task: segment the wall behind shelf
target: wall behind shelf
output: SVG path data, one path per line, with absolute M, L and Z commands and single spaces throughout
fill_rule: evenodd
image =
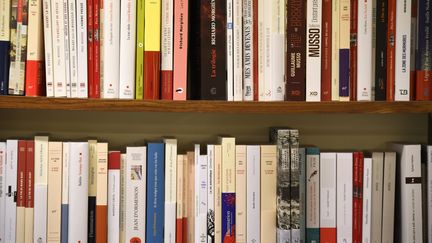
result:
M 355 149 L 370 150 L 376 150 L 385 149 L 387 141 L 401 141 L 426 143 L 428 139 L 428 114 L 292 114 L 284 115 L 226 114 L 204 113 L 140 113 L 72 111 L 18 110 L 0 109 L 0 141 L 9 138 L 31 138 L 37 134 L 49 134 L 53 140 L 81 140 L 91 138 L 97 138 L 102 141 L 109 141 L 111 150 L 118 149 L 125 151 L 125 145 L 143 145 L 145 140 L 156 140 L 163 136 L 174 136 L 178 138 L 181 152 L 192 148 L 193 143 L 216 143 L 218 134 L 227 134 L 237 137 L 238 143 L 268 143 L 268 127 L 273 126 L 289 126 L 300 130 L 301 144 L 312 144 L 318 146 L 324 150 L 351 150 Z

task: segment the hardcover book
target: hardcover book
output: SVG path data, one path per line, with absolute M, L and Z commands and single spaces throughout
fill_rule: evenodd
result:
M 322 0 L 314 1 L 316 0 L 307 0 L 307 30 L 306 37 L 307 35 L 306 58 L 306 101 L 320 101 L 321 95 L 321 73 L 313 70 L 321 70 L 321 64 L 322 53 L 321 45 L 322 17 Z
M 145 4 L 144 11 L 145 9 L 144 32 L 144 99 L 160 99 L 160 56 L 161 44 L 160 40 L 161 28 L 161 0 L 144 0 Z
M 382 216 L 382 237 L 381 242 L 385 243 L 389 243 L 394 241 L 393 236 L 394 238 L 395 201 L 396 175 L 396 154 L 393 152 L 385 152 L 384 162 L 383 189 L 383 194 L 382 198 L 383 203 Z M 420 238 L 419 242 L 422 242 Z
M 97 185 L 97 141 L 95 140 L 89 140 L 88 143 L 89 151 L 88 156 L 89 160 L 88 179 L 88 231 L 87 229 L 88 235 L 88 242 L 90 243 L 95 242 L 96 228 L 96 207 Z
M 336 209 L 337 211 L 336 202 L 337 179 L 336 175 L 337 161 L 336 153 L 321 153 L 320 156 L 321 157 L 320 164 L 320 200 L 325 203 L 320 203 L 320 242 L 325 243 L 332 243 L 337 242 L 336 215 Z
M 173 90 L 172 92 L 173 96 L 173 100 L 186 100 L 187 96 L 187 80 L 188 60 L 189 26 L 189 10 L 187 6 L 189 6 L 189 0 L 174 0 L 174 35 L 173 50 L 174 54 L 173 67 Z
M 6 162 L 5 164 L 6 168 L 5 173 L 6 177 L 5 206 L 4 222 L 5 229 L 4 238 L 4 242 L 16 242 L 16 234 L 17 206 L 16 202 L 17 192 L 17 174 L 18 152 L 18 140 L 6 140 Z
M 236 242 L 246 242 L 246 235 L 247 231 L 246 230 L 247 222 L 246 213 L 247 207 L 246 203 L 247 199 L 247 180 L 246 175 L 247 163 L 246 159 L 247 153 L 245 145 L 236 145 L 236 165 L 235 169 L 236 173 L 235 177 L 236 205 L 236 212 L 235 219 L 236 223 L 235 236 Z
M 376 40 L 375 47 L 376 45 L 375 64 L 375 76 L 374 80 L 375 84 L 375 101 L 382 101 L 386 100 L 387 82 L 387 32 L 388 10 L 388 0 L 376 0 Z
M 97 151 L 96 156 L 96 181 L 96 211 L 95 241 L 98 243 L 107 241 L 107 195 L 108 183 L 107 179 L 108 169 L 108 143 L 99 143 L 98 141 L 96 151 Z
M 61 202 L 61 243 L 67 243 L 68 241 L 68 233 L 69 211 L 69 175 L 70 157 L 69 153 L 70 145 L 68 142 L 63 142 L 63 146 L 62 151 L 63 151 L 62 160 L 62 175 Z
M 0 4 L 0 95 L 8 95 L 9 65 L 9 57 L 10 35 L 10 13 L 11 1 L 1 1 Z
M 258 243 L 260 242 L 261 238 L 260 224 L 261 220 L 260 214 L 261 210 L 261 196 L 260 183 L 261 179 L 260 172 L 261 174 L 260 151 L 260 146 L 256 145 L 248 145 L 246 148 L 247 152 L 246 165 L 247 188 L 246 197 L 247 197 L 246 204 L 247 209 L 246 212 L 246 216 L 247 222 L 246 227 L 246 242 L 251 243 L 253 242 Z
M 119 151 L 110 151 L 108 155 L 108 190 L 107 199 L 108 203 L 107 214 L 108 214 L 107 221 L 107 231 L 108 229 L 107 242 L 110 243 L 118 243 L 120 240 L 120 234 L 119 230 L 120 226 L 120 189 L 121 191 L 120 182 L 120 172 L 121 156 Z
M 320 197 L 319 193 L 320 183 L 320 158 L 319 149 L 311 147 L 306 149 L 306 236 L 307 242 L 319 242 L 320 236 L 320 221 L 319 223 L 320 217 Z
M 1 215 L 5 215 L 6 191 L 6 155 L 7 151 L 5 142 L 0 142 L 0 213 Z M 5 217 L 0 217 L 0 242 L 4 242 L 5 240 Z
M 120 1 L 120 53 L 119 84 L 119 99 L 134 99 L 135 95 L 135 72 L 136 34 L 136 25 L 137 1 L 129 0 Z
M 207 242 L 214 243 L 215 241 L 215 230 L 214 232 L 215 226 L 215 145 L 207 145 L 207 160 L 208 158 L 207 165 L 208 170 L 207 177 L 207 192 L 208 190 L 207 197 Z
M 61 181 L 62 175 L 62 142 L 49 142 L 48 147 L 48 189 L 47 212 L 47 242 L 60 242 L 61 238 L 61 197 L 62 185 Z
M 174 22 L 174 1 L 168 0 L 162 0 L 161 7 L 162 7 L 161 14 L 161 99 L 173 100 L 173 54 Z
M 260 188 L 261 192 L 261 221 L 260 219 L 261 242 L 276 242 L 276 234 L 277 236 L 275 221 L 276 223 L 276 204 L 277 166 L 277 147 L 274 145 L 261 145 L 261 184 Z
M 15 242 L 20 243 L 24 243 L 25 239 L 25 210 L 26 192 L 25 188 L 26 180 L 26 160 L 27 150 L 26 152 L 27 145 L 25 140 L 18 140 L 18 149 L 17 172 L 17 192 L 15 200 L 16 200 L 16 229 L 15 233 L 16 235 Z
M 339 101 L 349 101 L 350 93 L 350 79 L 349 81 L 350 55 L 350 0 L 340 0 L 339 21 L 339 72 Z
M 34 185 L 35 189 L 34 198 L 34 222 L 39 222 L 34 225 L 34 230 L 33 237 L 34 239 L 42 242 L 46 242 L 46 237 L 47 231 L 46 227 L 47 217 L 47 204 L 48 182 L 48 137 L 44 136 L 37 136 L 34 138 L 35 144 L 35 170 Z
M 337 208 L 336 212 L 337 232 L 337 242 L 353 242 L 353 175 L 353 153 L 337 153 L 337 168 L 336 173 L 337 181 L 336 202 Z
M 177 182 L 176 178 L 177 174 L 177 139 L 164 139 L 165 147 L 165 159 L 164 163 L 165 171 L 165 184 L 164 217 L 164 243 L 174 243 L 176 239 L 176 194 Z

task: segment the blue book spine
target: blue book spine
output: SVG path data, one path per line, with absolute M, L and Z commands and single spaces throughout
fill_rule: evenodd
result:
M 164 191 L 165 187 L 164 182 L 164 164 L 165 156 L 164 151 L 165 151 L 163 143 L 148 143 L 147 160 L 147 187 L 146 216 L 146 242 L 159 243 L 163 243 L 164 227 Z
M 6 95 L 8 94 L 8 90 L 9 70 L 9 41 L 0 41 L 0 95 Z
M 69 208 L 69 204 L 62 204 L 61 207 L 61 243 L 67 243 L 68 241 L 68 228 Z
M 222 193 L 222 241 L 223 243 L 228 242 L 235 242 L 235 193 Z
M 348 49 L 340 49 L 339 52 L 339 80 L 340 84 L 339 95 L 341 97 L 350 97 L 349 80 L 349 75 L 350 59 L 349 61 L 350 55 L 350 50 Z

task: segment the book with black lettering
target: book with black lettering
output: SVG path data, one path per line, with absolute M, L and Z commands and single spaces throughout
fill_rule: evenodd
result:
M 321 51 L 321 47 L 322 13 L 322 0 L 307 0 L 306 11 L 306 25 L 307 31 L 306 36 L 307 40 L 306 51 L 306 101 L 321 101 Z
M 305 16 L 306 2 L 303 0 L 288 0 L 287 7 L 287 43 L 286 80 L 286 100 L 291 101 L 305 101 L 306 97 L 305 93 L 306 85 L 306 38 L 305 40 L 306 32 L 306 14 Z
M 213 0 L 204 2 L 197 0 L 190 1 L 191 16 L 190 61 L 189 70 L 191 74 L 188 81 L 188 87 L 191 99 L 216 100 L 227 100 L 227 95 L 226 70 L 227 66 L 226 53 L 226 1 L 219 1 Z
M 387 75 L 387 42 L 386 38 L 387 32 L 387 16 L 388 4 L 387 0 L 377 0 L 376 15 L 376 39 L 375 72 L 375 101 L 382 101 L 386 100 L 386 87 L 387 83 L 386 79 Z

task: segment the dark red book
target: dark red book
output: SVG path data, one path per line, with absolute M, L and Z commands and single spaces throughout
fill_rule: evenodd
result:
M 88 97 L 90 98 L 94 97 L 95 92 L 94 81 L 94 52 L 93 39 L 94 35 L 93 12 L 93 0 L 87 0 L 87 39 L 88 37 L 87 44 L 87 54 L 88 58 L 87 62 L 88 68 Z
M 144 55 L 144 99 L 160 99 L 160 51 L 149 51 L 145 50 Z
M 395 42 L 396 20 L 396 0 L 388 0 L 388 9 L 387 32 L 387 72 L 386 79 L 387 77 L 386 91 L 386 95 L 387 101 L 394 101 L 395 83 Z
M 253 79 L 254 101 L 258 101 L 259 99 L 258 94 L 259 96 L 258 90 L 259 92 L 258 79 L 259 74 L 258 69 L 258 65 L 259 61 L 258 56 L 258 0 L 253 0 L 253 34 L 252 39 L 254 44 L 252 49 L 253 53 L 253 63 L 256 65 L 253 65 Z
M 354 164 L 353 169 L 353 243 L 362 243 L 362 211 L 363 195 L 362 191 L 363 187 L 363 153 L 359 152 L 354 152 L 353 155 Z
M 25 140 L 19 140 L 18 143 L 18 154 L 17 175 L 17 202 L 16 200 L 17 207 L 21 207 L 24 208 L 25 206 L 26 200 L 25 196 L 26 192 L 25 188 L 26 180 L 26 165 L 27 145 Z
M 432 30 L 432 24 L 430 20 L 431 16 L 430 8 L 432 7 L 432 3 L 429 1 L 419 1 L 418 9 L 419 11 L 417 16 L 418 20 L 417 33 L 417 40 L 416 67 L 416 93 L 416 100 L 432 100 L 432 57 L 431 53 L 432 49 L 432 38 L 430 34 Z
M 173 71 L 171 70 L 162 70 L 161 73 L 161 98 L 165 100 L 172 100 L 173 98 Z
M 357 100 L 357 44 L 358 22 L 358 1 L 356 0 L 351 0 L 350 2 L 351 6 L 350 11 L 350 47 L 350 100 L 353 101 Z
M 176 243 L 182 243 L 183 241 L 183 218 L 179 218 L 181 219 L 176 219 Z
M 321 80 L 321 101 L 331 101 L 332 97 L 331 91 L 332 89 L 331 77 L 332 73 L 332 0 L 323 0 L 323 4 L 322 11 L 323 14 L 322 19 L 322 24 L 323 32 L 322 36 L 323 40 L 322 41 L 322 45 Z
M 93 86 L 92 92 L 93 93 L 89 94 L 89 98 L 100 98 L 100 71 L 101 73 L 100 66 L 100 25 L 100 19 L 99 21 L 100 15 L 100 5 L 99 1 L 102 1 L 100 0 L 93 0 L 93 55 L 93 82 L 92 86 Z
M 26 183 L 25 187 L 26 195 L 26 200 L 25 207 L 28 208 L 33 208 L 34 206 L 34 141 L 32 140 L 28 140 L 27 143 L 26 167 L 25 169 L 26 173 Z

